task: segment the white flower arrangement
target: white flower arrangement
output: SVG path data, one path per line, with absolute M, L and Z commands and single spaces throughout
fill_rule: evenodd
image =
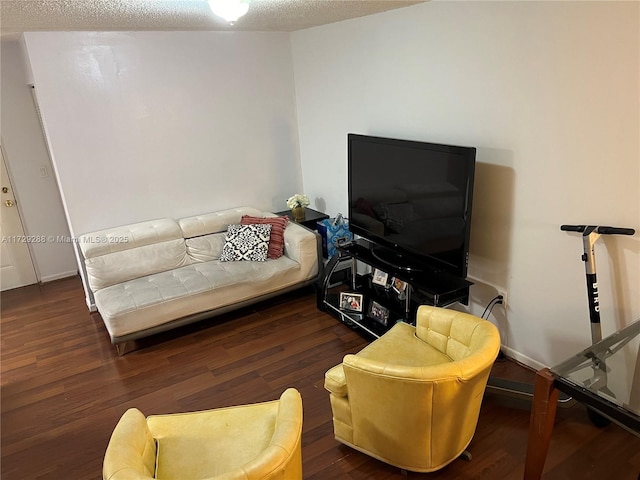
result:
M 292 209 L 296 207 L 306 207 L 310 205 L 310 200 L 306 195 L 300 194 L 295 194 L 288 199 L 286 203 L 288 208 Z

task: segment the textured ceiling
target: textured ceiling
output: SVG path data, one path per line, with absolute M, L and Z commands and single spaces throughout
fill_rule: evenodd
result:
M 231 26 L 210 11 L 206 0 L 0 0 L 0 32 L 4 35 L 12 35 L 26 31 L 49 31 L 72 30 L 97 31 L 120 30 L 233 30 L 256 31 L 293 31 L 404 7 L 425 1 L 380 0 L 252 0 L 247 14 Z

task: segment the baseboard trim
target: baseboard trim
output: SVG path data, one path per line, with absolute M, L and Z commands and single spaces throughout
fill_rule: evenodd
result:
M 537 371 L 545 368 L 549 367 L 515 350 L 503 345 L 501 349 L 506 356 L 520 363 Z
M 74 271 L 70 271 L 54 274 L 52 275 L 44 276 L 40 279 L 40 283 L 46 283 L 78 275 L 78 271 L 76 270 L 72 270 Z

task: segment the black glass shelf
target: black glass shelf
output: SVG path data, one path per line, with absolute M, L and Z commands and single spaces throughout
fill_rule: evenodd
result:
M 407 270 L 403 268 L 397 268 L 378 258 L 373 252 L 373 245 L 361 239 L 338 246 L 338 253 L 329 260 L 317 290 L 317 304 L 319 309 L 328 312 L 349 326 L 356 327 L 375 337 L 379 337 L 396 323 L 400 321 L 413 324 L 418 306 L 423 304 L 444 307 L 457 302 L 468 304 L 470 282 L 448 273 L 429 266 L 421 265 L 417 269 Z M 354 312 L 340 308 L 340 292 L 353 292 L 363 296 L 362 312 Z M 372 281 L 372 274 L 357 274 L 357 262 L 361 262 L 387 274 L 387 285 L 380 285 Z M 388 318 L 385 324 L 369 316 L 372 301 L 377 303 L 388 310 Z M 406 289 L 402 294 L 394 289 L 390 284 L 393 277 L 407 283 Z M 348 268 L 343 268 L 346 262 Z
M 359 260 L 373 267 L 377 268 L 414 286 L 429 293 L 433 297 L 450 297 L 453 301 L 457 301 L 461 293 L 467 290 L 473 283 L 445 271 L 426 264 L 417 264 L 418 269 L 409 271 L 401 268 L 397 268 L 384 261 L 380 260 L 374 253 L 375 245 L 363 239 L 359 239 L 348 244 L 339 246 L 340 250 L 347 255 L 355 257 Z

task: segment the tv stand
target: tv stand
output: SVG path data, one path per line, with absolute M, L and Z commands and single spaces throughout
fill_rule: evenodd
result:
M 459 302 L 468 304 L 470 282 L 449 273 L 421 264 L 413 264 L 409 262 L 404 265 L 393 264 L 390 258 L 379 258 L 379 251 L 373 243 L 361 239 L 338 246 L 338 252 L 327 263 L 324 274 L 319 281 L 317 292 L 317 306 L 320 310 L 328 312 L 345 324 L 363 331 L 375 338 L 379 337 L 400 320 L 415 325 L 415 316 L 418 306 L 424 304 L 443 307 Z M 362 295 L 361 311 L 341 309 L 340 300 L 340 293 L 354 293 Z M 374 282 L 372 273 L 358 274 L 357 269 L 358 261 L 387 274 L 387 281 L 383 286 Z M 388 310 L 388 318 L 384 322 L 372 315 L 371 309 L 372 301 Z M 391 283 L 392 278 L 396 278 L 407 284 L 404 292 L 398 292 Z
M 416 264 L 410 257 L 403 255 L 383 246 L 376 245 L 372 245 L 370 250 L 372 255 L 381 262 L 387 265 L 387 268 L 403 270 L 409 272 L 420 272 L 424 270 L 424 268 Z

